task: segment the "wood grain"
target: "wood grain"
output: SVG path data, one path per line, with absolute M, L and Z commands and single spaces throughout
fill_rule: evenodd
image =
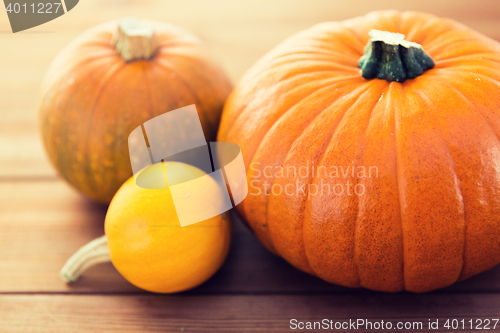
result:
M 363 319 L 373 321 L 391 321 L 395 326 L 398 321 L 422 322 L 424 330 L 413 330 L 419 332 L 428 330 L 429 319 L 441 321 L 440 331 L 447 330 L 442 327 L 446 319 L 499 318 L 500 298 L 485 294 L 451 295 L 439 295 L 379 294 L 370 296 L 356 295 L 309 296 L 307 297 L 288 295 L 190 296 L 102 296 L 98 295 L 80 296 L 44 295 L 29 296 L 23 295 L 8 295 L 0 296 L 0 325 L 3 333 L 56 332 L 286 332 L 290 331 L 290 319 L 294 318 L 301 321 L 320 321 L 325 318 L 335 321 L 345 321 Z

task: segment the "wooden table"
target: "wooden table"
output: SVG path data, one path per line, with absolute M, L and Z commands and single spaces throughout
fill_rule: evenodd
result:
M 422 322 L 425 331 L 429 321 L 439 319 L 441 330 L 446 319 L 500 318 L 500 266 L 488 272 L 441 290 L 425 294 L 398 293 L 390 294 L 344 288 L 328 284 L 297 270 L 265 250 L 256 239 L 239 221 L 235 221 L 234 241 L 227 261 L 218 273 L 205 284 L 191 291 L 175 295 L 156 295 L 139 290 L 124 280 L 110 264 L 102 264 L 90 270 L 78 283 L 68 286 L 58 277 L 58 272 L 68 257 L 82 245 L 103 233 L 103 220 L 107 209 L 82 197 L 63 182 L 49 165 L 42 149 L 37 128 L 36 105 L 40 83 L 51 60 L 71 40 L 86 28 L 111 19 L 126 16 L 137 16 L 168 21 L 186 27 L 210 43 L 234 82 L 264 53 L 286 37 L 318 22 L 345 19 L 377 9 L 412 9 L 426 11 L 456 19 L 500 41 L 500 2 L 496 0 L 482 1 L 462 0 L 382 1 L 256 0 L 249 2 L 238 1 L 82 0 L 75 9 L 60 18 L 41 26 L 15 35 L 11 33 L 5 12 L 0 14 L 0 332 L 247 332 L 251 331 L 272 332 L 290 331 L 290 319 L 319 320 L 326 318 L 337 321 L 364 319 L 372 320 Z

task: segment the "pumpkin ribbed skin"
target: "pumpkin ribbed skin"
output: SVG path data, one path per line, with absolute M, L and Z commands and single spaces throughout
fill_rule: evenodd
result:
M 269 249 L 300 269 L 335 284 L 392 292 L 404 290 L 422 292 L 444 287 L 489 269 L 500 262 L 500 47 L 498 43 L 453 21 L 415 12 L 382 11 L 339 23 L 320 24 L 289 38 L 270 52 L 248 71 L 226 102 L 217 140 L 234 142 L 241 147 L 247 170 L 250 194 L 237 208 L 261 242 Z M 370 29 L 403 33 L 408 41 L 419 43 L 435 62 L 435 67 L 404 83 L 362 79 L 357 64 L 369 39 Z M 313 187 L 348 183 L 366 189 L 362 195 L 334 194 L 311 195 Z M 334 177 L 324 173 L 312 175 L 312 164 L 316 169 L 333 166 L 356 167 L 356 172 Z M 281 175 L 276 170 L 307 165 L 310 172 Z M 377 174 L 370 177 L 358 173 L 359 167 L 376 166 Z M 278 194 L 281 187 L 293 195 Z
M 175 26 L 158 22 L 144 20 L 153 26 L 160 47 L 153 59 L 125 62 L 111 45 L 112 35 L 117 27 L 117 22 L 110 22 L 95 27 L 83 33 L 60 53 L 50 67 L 43 83 L 39 109 L 42 138 L 49 158 L 62 177 L 81 192 L 98 201 L 109 203 L 116 191 L 132 174 L 127 143 L 128 136 L 133 129 L 150 119 L 166 112 L 195 103 L 207 141 L 215 139 L 223 104 L 232 89 L 231 83 L 209 52 L 203 42 L 189 32 Z M 182 141 L 182 132 L 178 136 Z

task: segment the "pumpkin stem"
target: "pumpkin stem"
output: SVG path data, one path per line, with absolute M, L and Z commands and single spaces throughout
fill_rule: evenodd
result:
M 79 249 L 66 263 L 60 272 L 60 276 L 65 282 L 70 283 L 75 282 L 87 268 L 102 262 L 110 262 L 110 257 L 107 245 L 107 239 L 105 235 L 90 242 Z
M 421 45 L 417 43 L 406 41 L 403 34 L 381 31 L 373 29 L 369 34 L 371 38 L 365 49 L 365 53 L 359 60 L 358 65 L 361 69 L 361 75 L 366 79 L 374 79 L 372 78 L 384 79 L 390 82 L 403 82 L 409 79 L 413 79 L 423 74 L 425 71 L 434 67 L 434 60 L 423 50 Z
M 117 52 L 121 56 L 124 61 L 129 62 L 137 60 L 144 60 L 152 58 L 155 54 L 159 47 L 159 44 L 152 25 L 146 21 L 135 18 L 126 18 L 118 21 L 117 29 L 113 35 L 111 43 L 115 48 Z

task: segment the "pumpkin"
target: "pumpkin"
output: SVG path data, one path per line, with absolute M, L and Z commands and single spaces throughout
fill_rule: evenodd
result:
M 347 21 L 323 23 L 292 36 L 269 52 L 245 74 L 226 102 L 217 139 L 240 145 L 247 170 L 249 196 L 236 208 L 265 247 L 284 258 L 295 267 L 335 284 L 391 292 L 401 291 L 424 292 L 447 286 L 492 268 L 500 262 L 500 47 L 498 43 L 454 21 L 416 12 L 379 11 Z
M 67 282 L 75 282 L 87 268 L 97 263 L 111 261 L 117 270 L 130 282 L 139 288 L 158 293 L 173 293 L 190 289 L 204 282 L 218 270 L 227 256 L 231 239 L 231 230 L 230 215 L 226 213 L 181 228 L 170 189 L 147 189 L 137 186 L 132 176 L 118 191 L 110 204 L 105 220 L 105 235 L 85 245 L 68 261 L 59 274 Z M 193 179 L 206 175 L 203 171 L 190 165 L 178 162 L 162 162 L 151 166 L 144 171 L 150 174 L 154 182 L 154 175 L 163 174 L 162 167 L 170 176 L 169 181 L 175 182 L 180 179 Z M 224 199 L 219 187 L 213 179 L 209 178 L 212 182 L 204 184 L 214 190 L 214 195 L 207 199 L 211 205 L 220 205 Z M 196 191 L 204 191 L 199 187 L 190 187 L 190 196 L 196 196 Z
M 127 138 L 134 129 L 155 116 L 195 103 L 207 141 L 214 141 L 216 135 L 223 104 L 232 87 L 231 83 L 209 52 L 205 44 L 192 34 L 178 27 L 164 23 L 130 18 L 106 23 L 88 30 L 67 46 L 56 58 L 50 67 L 43 83 L 39 106 L 40 130 L 48 157 L 61 176 L 74 187 L 91 198 L 108 204 L 116 191 L 132 174 L 128 151 Z

